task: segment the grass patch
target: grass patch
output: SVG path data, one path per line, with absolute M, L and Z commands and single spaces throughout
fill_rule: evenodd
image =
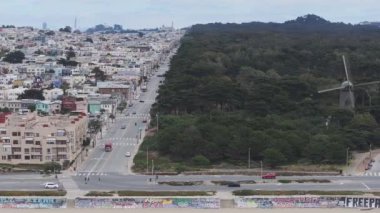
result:
M 216 185 L 226 186 L 232 183 L 248 184 L 253 184 L 257 183 L 253 180 L 249 180 L 237 181 L 225 181 L 221 180 L 223 181 L 212 181 L 210 182 Z
M 96 197 L 100 196 L 103 197 L 112 196 L 117 192 L 113 191 L 108 192 L 104 191 L 91 191 L 86 194 L 84 195 L 87 196 Z
M 213 191 L 119 191 L 117 192 L 119 196 L 210 196 L 215 195 L 215 192 Z
M 338 171 L 342 169 L 342 165 L 325 165 L 305 164 L 293 164 L 295 165 L 290 165 L 280 166 L 280 169 L 286 171 L 293 171 L 306 172 L 310 171 L 321 172 L 334 172 Z
M 298 180 L 294 180 L 294 182 L 301 183 L 331 183 L 331 181 L 327 179 L 300 179 Z
M 201 185 L 205 182 L 201 181 L 169 181 L 167 182 L 159 182 L 157 183 L 163 185 L 178 186 L 188 186 Z
M 64 196 L 68 193 L 65 191 L 0 191 L 0 196 Z
M 274 195 L 278 196 L 285 195 L 363 195 L 367 193 L 368 192 L 356 191 L 272 191 L 244 190 L 235 190 L 237 191 L 233 191 L 233 195 L 240 196 L 252 196 L 257 195 L 270 196 Z
M 281 179 L 276 182 L 287 184 L 290 183 L 295 183 L 293 182 L 300 183 L 331 183 L 331 181 L 327 179 L 306 179 L 290 180 Z
M 287 184 L 292 182 L 292 180 L 285 180 L 281 179 L 277 181 L 280 183 Z

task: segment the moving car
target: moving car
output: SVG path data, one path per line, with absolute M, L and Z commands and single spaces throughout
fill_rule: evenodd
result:
M 132 114 L 136 114 L 135 110 L 133 113 L 132 111 Z
M 127 106 L 130 107 L 134 106 L 133 105 L 133 103 L 131 103 Z
M 138 101 L 142 103 L 145 101 L 143 100 Z
M 276 174 L 274 173 L 268 173 L 264 175 L 263 174 L 262 179 L 276 179 Z
M 126 152 L 125 155 L 126 157 L 130 157 L 131 155 L 131 153 L 130 152 Z
M 59 188 L 59 184 L 51 182 L 48 182 L 44 184 L 44 188 L 47 189 L 58 189 Z
M 127 126 L 123 125 L 122 124 L 121 129 L 126 129 L 126 127 Z
M 145 117 L 142 122 L 145 123 L 147 123 L 147 119 Z

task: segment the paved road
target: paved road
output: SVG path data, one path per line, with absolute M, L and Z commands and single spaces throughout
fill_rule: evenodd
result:
M 257 176 L 227 175 L 217 176 L 219 175 L 195 176 L 160 176 L 157 181 L 194 181 L 199 180 L 204 181 L 204 184 L 197 186 L 175 186 L 161 185 L 154 182 L 150 182 L 149 178 L 155 179 L 151 176 L 139 175 L 123 175 L 119 173 L 111 173 L 104 175 L 93 175 L 89 176 L 90 180 L 86 184 L 83 176 L 70 176 L 60 175 L 59 179 L 63 180 L 66 178 L 73 180 L 72 188 L 68 190 L 80 189 L 81 190 L 168 190 L 206 190 L 229 191 L 239 189 L 272 190 L 349 190 L 372 191 L 380 191 L 380 184 L 379 177 L 369 176 L 347 176 L 311 177 L 278 177 L 278 179 L 305 179 L 309 178 L 318 179 L 328 179 L 332 181 L 331 183 L 318 184 L 314 183 L 292 184 L 280 184 L 274 181 L 269 180 L 262 184 L 242 184 L 240 188 L 231 188 L 224 186 L 217 186 L 211 183 L 211 181 L 220 180 L 230 181 L 253 180 L 258 182 L 261 180 Z M 40 175 L 0 175 L 0 190 L 39 190 L 43 189 L 43 183 L 50 181 L 55 181 L 55 177 L 44 177 Z
M 77 176 L 90 176 L 94 174 L 101 176 L 113 174 L 131 174 L 130 168 L 132 164 L 132 160 L 138 149 L 139 142 L 141 142 L 140 137 L 144 137 L 144 132 L 150 119 L 149 114 L 151 106 L 154 102 L 157 95 L 156 91 L 157 91 L 162 78 L 156 76 L 164 73 L 169 69 L 169 57 L 154 74 L 149 80 L 147 87 L 148 88 L 147 92 L 141 92 L 138 100 L 134 100 L 133 106 L 128 108 L 127 111 L 122 114 L 116 114 L 116 118 L 113 123 L 109 123 L 106 133 L 100 141 L 98 141 L 96 147 L 90 152 L 87 160 L 81 165 L 77 171 Z M 104 152 L 104 143 L 111 142 L 113 143 L 113 151 L 109 152 Z M 133 156 L 129 157 L 125 156 L 126 152 L 130 152 Z M 148 123 L 143 123 L 143 119 L 148 119 Z M 124 124 L 126 129 L 120 129 Z M 141 100 L 145 102 L 140 102 Z

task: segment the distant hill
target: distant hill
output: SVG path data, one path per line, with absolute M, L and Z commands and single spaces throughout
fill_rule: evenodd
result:
M 285 24 L 295 24 L 312 25 L 316 25 L 331 24 L 331 22 L 319 16 L 313 14 L 309 14 L 304 16 L 299 17 L 294 20 L 286 21 Z

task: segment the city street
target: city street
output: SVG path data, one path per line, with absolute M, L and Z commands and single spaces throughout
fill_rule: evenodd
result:
M 158 88 L 162 77 L 157 77 L 157 75 L 162 75 L 169 69 L 169 56 L 167 59 L 153 75 L 147 83 L 147 92 L 142 92 L 138 91 L 139 95 L 138 100 L 132 100 L 133 106 L 126 109 L 121 115 L 118 111 L 115 116 L 117 118 L 113 121 L 109 119 L 107 129 L 101 140 L 98 141 L 94 149 L 90 151 L 87 159 L 77 170 L 77 176 L 88 176 L 95 174 L 98 176 L 102 176 L 116 174 L 129 174 L 131 173 L 130 169 L 132 165 L 134 156 L 138 150 L 138 146 L 142 141 L 143 136 L 149 122 L 150 117 L 149 113 L 151 106 L 154 102 L 157 95 L 156 91 Z M 111 141 L 113 145 L 113 150 L 110 152 L 104 152 L 104 144 Z M 128 152 L 132 153 L 130 157 L 124 156 Z M 148 120 L 148 122 L 143 123 L 144 118 Z M 127 128 L 122 129 L 123 125 Z

